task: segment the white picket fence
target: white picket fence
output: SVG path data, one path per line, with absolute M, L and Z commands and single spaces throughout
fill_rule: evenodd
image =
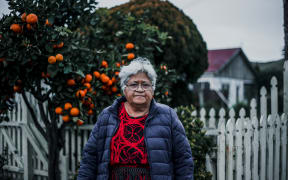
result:
M 261 89 L 260 105 L 258 107 L 255 99 L 251 100 L 250 116 L 248 118 L 244 109 L 239 112 L 235 112 L 232 108 L 228 113 L 223 108 L 217 113 L 213 108 L 207 112 L 203 108 L 199 113 L 193 112 L 204 122 L 207 135 L 214 136 L 217 140 L 216 155 L 207 156 L 207 168 L 213 175 L 213 180 L 250 180 L 287 180 L 287 116 L 283 114 L 278 114 L 278 101 L 277 78 L 272 78 L 271 82 L 270 101 L 265 87 Z M 24 102 L 20 96 L 16 95 L 15 99 L 17 104 L 14 110 L 8 114 L 11 121 L 0 123 L 0 155 L 6 154 L 8 159 L 7 163 L 4 167 L 5 173 L 14 179 L 20 179 L 31 180 L 29 179 L 43 180 L 47 179 L 48 173 L 47 157 L 48 152 L 47 143 L 32 123 L 30 115 Z M 60 164 L 61 176 L 63 180 L 70 179 L 74 179 L 81 159 L 81 154 L 84 146 L 93 127 L 92 121 L 80 127 L 70 127 L 65 129 L 65 144 L 60 157 Z M 284 103 L 284 112 L 288 113 L 288 64 L 286 61 L 284 75 L 284 99 L 279 100 Z M 29 96 L 29 101 L 33 104 L 37 104 L 36 100 Z M 40 117 L 40 113 L 36 106 L 34 108 L 37 117 Z M 267 106 L 269 101 L 271 103 L 271 114 Z

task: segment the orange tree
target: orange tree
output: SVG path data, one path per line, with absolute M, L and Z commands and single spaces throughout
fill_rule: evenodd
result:
M 59 158 L 59 152 L 64 144 L 64 128 L 68 126 L 81 125 L 93 115 L 97 115 L 105 106 L 109 105 L 117 96 L 121 96 L 120 88 L 117 82 L 120 68 L 139 55 L 149 57 L 154 63 L 154 58 L 151 52 L 157 51 L 161 53 L 161 44 L 164 44 L 167 37 L 167 33 L 161 33 L 156 27 L 145 24 L 129 15 L 121 17 L 124 22 L 119 30 L 114 34 L 107 33 L 101 19 L 106 12 L 96 8 L 97 3 L 92 0 L 88 2 L 63 0 L 59 1 L 27 0 L 8 1 L 12 13 L 3 16 L 0 20 L 0 110 L 2 114 L 13 108 L 13 98 L 15 93 L 20 93 L 31 115 L 33 122 L 48 144 L 48 173 L 49 179 L 60 179 L 58 166 Z M 157 69 L 159 80 L 155 97 L 161 102 L 169 103 L 169 84 L 176 79 L 174 72 L 163 63 Z M 28 92 L 37 100 L 37 104 L 31 104 L 26 96 Z M 41 117 L 36 116 L 33 106 L 38 106 Z M 118 43 L 112 43 L 111 39 L 119 39 Z M 39 125 L 42 120 L 44 126 Z
M 145 23 L 157 26 L 159 30 L 167 32 L 170 37 L 166 42 L 166 44 L 162 47 L 163 51 L 160 55 L 156 50 L 153 55 L 157 57 L 155 63 L 156 64 L 166 63 L 177 71 L 178 78 L 175 84 L 173 82 L 171 90 L 173 91 L 171 104 L 174 108 L 180 105 L 190 105 L 194 100 L 189 89 L 189 83 L 193 83 L 201 76 L 208 66 L 207 49 L 206 44 L 196 26 L 190 18 L 181 10 L 168 1 L 156 0 L 130 0 L 128 2 L 112 8 L 108 10 L 110 14 L 107 18 L 104 19 L 107 27 L 112 33 L 118 30 L 119 25 L 122 24 L 117 15 L 118 14 L 131 14 L 134 16 L 143 18 Z

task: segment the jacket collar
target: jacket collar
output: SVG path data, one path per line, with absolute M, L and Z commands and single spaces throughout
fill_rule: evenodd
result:
M 109 110 L 112 114 L 117 116 L 118 108 L 121 104 L 123 102 L 127 101 L 125 96 L 120 96 L 122 97 L 117 98 L 112 104 L 109 109 Z M 153 98 L 150 104 L 150 106 L 148 118 L 149 119 L 154 116 L 157 112 L 158 111 L 158 107 L 157 103 L 154 98 Z

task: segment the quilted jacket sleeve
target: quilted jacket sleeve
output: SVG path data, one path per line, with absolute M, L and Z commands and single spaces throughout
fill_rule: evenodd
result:
M 81 163 L 80 164 L 80 168 L 79 168 L 77 180 L 94 180 L 96 179 L 97 171 L 97 148 L 96 137 L 98 132 L 99 126 L 99 117 L 97 121 L 97 122 L 93 129 L 87 142 L 83 150 Z
M 193 176 L 194 166 L 191 149 L 187 138 L 185 132 L 184 128 L 175 111 L 171 109 L 172 125 L 172 132 L 173 138 L 172 136 L 173 143 L 172 141 L 173 153 L 173 158 L 174 170 L 175 180 L 193 180 L 194 178 Z

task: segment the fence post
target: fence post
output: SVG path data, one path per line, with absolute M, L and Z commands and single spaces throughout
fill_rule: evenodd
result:
M 282 152 L 281 150 L 281 156 L 283 160 L 281 160 L 282 164 L 281 163 L 282 168 L 281 173 L 281 180 L 286 180 L 287 172 L 286 170 L 287 166 L 287 160 L 286 162 L 287 156 L 287 115 L 285 114 L 284 113 L 281 117 L 282 126 L 281 129 L 281 144 L 282 144 L 281 148 Z
M 32 157 L 32 149 L 31 145 L 27 136 L 28 135 L 26 131 L 22 128 L 24 128 L 24 126 L 21 126 L 22 136 L 22 150 L 23 162 L 24 170 L 23 179 L 25 180 L 29 180 L 33 178 L 33 174 Z M 22 103 L 22 116 L 23 120 L 22 121 L 23 123 L 28 125 L 31 120 L 31 116 L 29 112 L 25 103 Z M 25 91 L 24 93 L 26 93 Z
M 23 164 L 24 172 L 23 179 L 26 180 L 31 180 L 33 176 L 32 158 L 32 152 L 31 145 L 27 137 L 26 131 L 23 131 L 22 129 L 22 141 L 23 157 Z
M 225 180 L 225 145 L 226 147 L 225 138 L 225 118 L 224 120 L 225 113 L 224 109 L 221 109 L 220 112 L 220 119 L 218 124 L 218 128 L 219 134 L 217 139 L 218 145 L 217 163 L 217 176 L 218 176 L 217 180 Z
M 60 152 L 60 167 L 61 179 L 66 180 L 68 180 L 69 175 L 68 174 L 69 171 L 68 166 L 68 159 L 67 155 L 64 155 L 64 153 L 63 148 Z
M 271 80 L 271 114 L 274 116 L 278 113 L 278 95 L 277 80 L 275 76 L 273 76 Z M 272 117 L 274 118 L 276 117 Z
M 284 109 L 283 111 L 287 116 L 288 114 L 288 63 L 287 59 L 284 63 L 283 82 L 284 80 L 283 85 L 283 89 L 284 95 L 283 94 L 284 98 L 283 96 L 284 102 L 284 106 L 283 104 Z
M 243 158 L 242 160 L 243 152 L 242 147 L 243 139 L 242 141 L 243 135 L 243 130 L 244 120 L 245 112 L 242 108 L 240 111 L 240 119 L 239 117 L 236 123 L 236 131 L 235 133 L 236 137 L 235 141 L 236 153 L 236 170 L 237 168 L 236 175 L 236 180 L 242 180 L 243 170 Z
M 276 116 L 270 115 L 268 117 L 268 127 L 269 125 L 268 132 L 268 143 L 267 141 L 268 149 L 268 163 L 267 161 L 268 167 L 268 180 L 273 180 L 273 165 L 274 165 L 273 161 L 274 153 L 274 147 L 273 149 L 274 144 L 273 141 L 274 131 L 275 133 L 274 128 L 275 122 L 274 117 Z

